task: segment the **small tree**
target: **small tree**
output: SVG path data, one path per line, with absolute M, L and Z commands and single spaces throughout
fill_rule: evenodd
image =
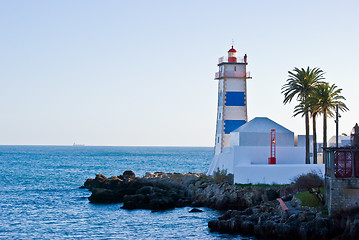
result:
M 293 187 L 299 191 L 308 191 L 312 189 L 313 188 L 319 188 L 323 186 L 324 186 L 324 182 L 323 178 L 316 173 L 314 172 L 310 172 L 312 173 L 303 174 L 298 176 L 293 179 L 294 185 Z

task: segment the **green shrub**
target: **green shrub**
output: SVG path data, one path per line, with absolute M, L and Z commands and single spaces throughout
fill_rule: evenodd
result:
M 222 169 L 221 171 L 218 167 L 216 171 L 214 171 L 214 176 L 213 174 L 214 180 L 214 182 L 217 183 L 222 183 L 225 179 L 227 175 L 227 169 Z
M 312 173 L 303 174 L 296 177 L 294 179 L 293 187 L 299 191 L 305 191 L 309 190 L 313 188 L 319 188 L 324 186 L 324 179 L 319 175 L 315 172 L 310 172 Z

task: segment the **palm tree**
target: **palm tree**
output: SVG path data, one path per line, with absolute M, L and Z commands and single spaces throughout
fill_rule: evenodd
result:
M 312 118 L 313 136 L 313 163 L 317 165 L 317 149 L 316 122 L 316 118 L 318 113 L 319 115 L 319 107 L 316 103 L 315 98 L 314 98 L 311 93 L 309 97 L 308 97 L 306 102 L 300 102 L 295 108 L 293 117 L 297 116 L 297 115 L 301 114 L 302 118 L 305 114 L 309 113 L 310 114 Z
M 282 93 L 284 94 L 284 98 L 283 103 L 286 104 L 291 102 L 294 97 L 302 103 L 302 104 L 306 104 L 308 98 L 312 89 L 324 79 L 324 73 L 321 69 L 317 68 L 311 69 L 308 65 L 307 69 L 301 68 L 294 68 L 292 72 L 288 70 L 289 77 L 286 84 L 282 88 Z M 305 117 L 306 141 L 306 164 L 310 164 L 309 147 L 309 111 L 305 111 L 304 115 Z
M 346 105 L 342 101 L 342 100 L 346 100 L 341 94 L 342 89 L 337 88 L 336 84 L 329 85 L 329 83 L 320 83 L 314 90 L 313 96 L 314 95 L 315 95 L 317 99 L 319 107 L 320 112 L 323 114 L 323 148 L 327 147 L 327 116 L 332 117 L 336 116 L 335 115 L 335 110 L 337 104 L 340 111 L 345 111 L 349 110 Z
M 307 108 L 308 108 L 312 118 L 313 136 L 313 164 L 317 164 L 317 147 L 316 120 L 317 115 L 321 113 L 320 108 L 318 97 L 315 93 L 316 87 L 318 86 L 316 86 L 310 94 L 307 100 Z

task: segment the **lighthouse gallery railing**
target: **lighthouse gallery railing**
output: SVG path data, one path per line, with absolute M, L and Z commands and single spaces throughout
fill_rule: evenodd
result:
M 238 71 L 224 71 L 222 72 L 216 72 L 215 74 L 215 78 L 229 77 L 240 78 L 250 78 L 250 72 Z

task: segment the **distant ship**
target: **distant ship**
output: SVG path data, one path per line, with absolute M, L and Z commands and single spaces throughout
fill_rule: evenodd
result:
M 74 141 L 73 146 L 76 147 L 81 146 L 85 146 L 85 144 L 76 144 Z

